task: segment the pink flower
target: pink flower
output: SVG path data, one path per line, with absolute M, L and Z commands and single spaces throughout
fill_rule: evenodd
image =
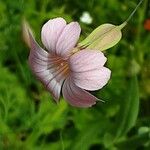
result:
M 107 59 L 101 51 L 94 50 L 88 49 L 82 49 L 77 46 L 77 42 L 79 38 L 81 30 L 79 24 L 76 22 L 72 22 L 66 25 L 66 21 L 62 18 L 57 18 L 49 20 L 42 28 L 41 37 L 44 46 L 46 47 L 47 51 L 41 48 L 29 32 L 30 42 L 30 47 L 31 49 L 29 57 L 29 64 L 33 72 L 39 80 L 41 80 L 47 89 L 53 96 L 56 102 L 59 101 L 61 89 L 62 89 L 62 93 L 64 98 L 70 105 L 78 107 L 89 107 L 95 104 L 98 99 L 85 90 L 92 91 L 97 90 L 102 88 L 107 83 L 110 78 L 111 71 L 107 68 L 104 65 Z

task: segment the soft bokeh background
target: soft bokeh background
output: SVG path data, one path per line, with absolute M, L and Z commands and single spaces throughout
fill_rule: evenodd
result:
M 88 109 L 82 109 L 71 107 L 62 98 L 60 104 L 56 105 L 51 96 L 44 88 L 38 80 L 33 76 L 27 63 L 29 52 L 28 48 L 23 41 L 22 36 L 21 26 L 23 18 L 26 18 L 30 24 L 35 34 L 38 41 L 40 41 L 40 30 L 42 26 L 48 19 L 60 16 L 64 18 L 69 22 L 75 20 L 79 22 L 82 28 L 82 33 L 81 40 L 87 36 L 93 29 L 101 24 L 106 23 L 121 24 L 129 15 L 136 6 L 137 0 L 76 0 L 1 0 L 0 3 L 0 150 L 107 150 L 150 150 L 150 32 L 144 28 L 144 23 L 150 16 L 150 8 L 148 0 L 145 0 L 127 26 L 123 30 L 123 37 L 120 43 L 105 52 L 108 59 L 106 66 L 112 70 L 112 77 L 107 85 L 101 90 L 92 93 L 106 102 L 104 103 L 99 103 L 93 107 Z M 83 23 L 83 12 L 88 12 L 92 19 L 92 22 Z

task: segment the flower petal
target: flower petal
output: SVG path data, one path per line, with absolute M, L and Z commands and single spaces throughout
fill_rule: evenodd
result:
M 108 68 L 104 67 L 102 67 L 99 69 L 91 70 L 83 72 L 72 72 L 72 79 L 77 86 L 86 90 L 92 91 L 100 89 L 105 85 L 106 85 L 108 81 L 110 78 L 111 72 Z
M 107 59 L 106 58 L 102 52 L 93 50 L 89 50 L 85 49 L 86 50 L 82 50 L 78 52 L 71 56 L 69 60 L 70 70 L 72 70 L 74 72 L 83 72 L 95 69 L 102 67 L 105 63 Z
M 98 100 L 97 98 L 86 91 L 76 86 L 71 79 L 72 78 L 67 78 L 64 83 L 62 90 L 63 95 L 65 99 L 70 105 L 78 107 L 90 107 L 95 104 L 96 104 L 97 99 Z
M 45 47 L 51 52 L 55 53 L 56 48 L 56 44 L 62 32 L 66 25 L 66 21 L 62 18 L 54 18 L 56 19 L 52 19 L 45 23 L 42 28 L 41 35 L 41 39 Z
M 80 25 L 76 22 L 72 22 L 68 24 L 64 29 L 58 40 L 56 47 L 57 54 L 63 57 L 67 57 L 68 56 L 70 51 L 74 48 L 79 38 L 81 30 Z
M 64 80 L 61 75 L 62 75 L 60 70 L 56 68 L 55 64 L 54 66 L 54 61 L 55 61 L 58 59 L 53 56 L 50 57 L 50 54 L 49 54 L 38 45 L 38 44 L 32 36 L 33 35 L 29 34 L 30 37 L 31 49 L 29 57 L 29 64 L 31 68 L 31 69 L 38 79 L 42 81 L 42 82 L 45 86 L 52 94 L 55 100 L 57 101 L 59 100 L 61 87 Z M 51 58 L 50 60 L 48 59 Z

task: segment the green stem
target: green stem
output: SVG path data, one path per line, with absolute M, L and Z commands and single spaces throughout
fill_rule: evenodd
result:
M 123 29 L 131 19 L 137 10 L 144 0 L 140 0 L 140 1 L 137 5 L 136 7 L 127 19 L 127 20 L 120 25 L 119 26 L 120 29 Z
M 133 16 L 137 10 L 144 0 L 141 0 L 136 7 L 131 14 L 127 19 L 125 22 L 129 22 L 130 20 Z

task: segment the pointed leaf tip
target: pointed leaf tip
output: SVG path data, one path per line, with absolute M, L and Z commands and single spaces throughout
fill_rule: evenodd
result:
M 29 35 L 30 33 L 33 37 L 33 33 L 30 27 L 30 26 L 26 20 L 27 19 L 23 19 L 22 24 L 22 33 L 23 39 L 26 44 L 30 49 L 31 47 L 31 45 L 30 42 L 31 44 L 30 39 L 30 35 Z

